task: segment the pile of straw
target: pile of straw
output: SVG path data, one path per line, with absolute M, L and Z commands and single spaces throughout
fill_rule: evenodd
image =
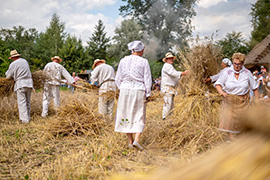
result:
M 95 113 L 97 110 L 96 106 L 94 109 L 89 107 L 88 101 L 83 101 L 80 99 L 71 99 L 68 103 L 61 107 L 61 108 L 58 113 L 58 116 L 48 123 L 48 132 L 55 136 L 59 136 L 86 135 L 96 135 L 100 133 L 100 129 L 105 126 L 105 121 L 101 118 L 103 117 Z M 89 105 L 92 106 L 94 105 Z
M 0 77 L 0 96 L 1 98 L 10 96 L 14 91 L 14 85 L 15 83 L 13 79 L 9 79 L 3 78 Z

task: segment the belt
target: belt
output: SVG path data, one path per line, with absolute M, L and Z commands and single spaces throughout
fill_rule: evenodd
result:
M 107 81 L 103 81 L 99 86 L 99 87 L 103 84 L 110 81 L 116 81 L 114 80 L 105 80 Z

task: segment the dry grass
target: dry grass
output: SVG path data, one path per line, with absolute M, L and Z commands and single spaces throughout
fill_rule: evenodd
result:
M 61 109 L 58 113 L 51 111 L 47 118 L 41 118 L 42 92 L 32 94 L 32 117 L 29 124 L 23 124 L 19 123 L 16 101 L 16 96 L 6 97 L 0 104 L 0 113 L 4 115 L 0 117 L 0 179 L 20 179 L 24 178 L 39 179 L 104 179 L 118 177 L 119 174 L 131 174 L 139 178 L 144 176 L 158 167 L 164 167 L 173 162 L 179 161 L 184 162 L 191 159 L 198 158 L 224 140 L 222 135 L 217 129 L 220 97 L 214 93 L 204 94 L 210 87 L 202 83 L 202 79 L 206 76 L 207 67 L 213 61 L 217 61 L 214 57 L 212 51 L 205 51 L 201 50 L 200 53 L 209 53 L 197 61 L 197 65 L 189 68 L 193 73 L 198 74 L 198 79 L 190 79 L 189 83 L 180 85 L 185 88 L 186 93 L 175 97 L 175 106 L 173 114 L 163 121 L 161 116 L 162 112 L 163 100 L 159 93 L 155 92 L 147 104 L 147 123 L 140 142 L 145 151 L 130 150 L 127 146 L 127 137 L 123 134 L 114 132 L 114 122 L 108 117 L 98 115 L 98 98 L 96 89 L 83 92 L 78 91 L 72 94 L 68 91 L 61 92 Z M 202 68 L 206 69 L 203 74 L 199 74 Z M 199 63 L 204 63 L 206 58 L 208 62 L 203 66 Z M 188 63 L 192 60 L 186 57 Z M 184 56 L 191 57 L 191 53 Z M 202 49 L 209 47 L 205 45 Z
M 243 126 L 244 126 L 245 132 L 232 143 L 227 143 L 207 153 L 207 156 L 203 157 L 203 158 L 180 166 L 178 165 L 168 172 L 157 172 L 154 176 L 145 178 L 146 179 L 156 180 L 161 179 L 172 179 L 170 180 L 187 179 L 193 180 L 202 179 L 237 179 L 241 180 L 252 179 L 270 179 L 270 136 L 269 131 L 270 125 L 269 121 L 270 117 L 269 110 L 269 104 L 260 104 L 256 106 L 252 106 L 249 110 L 246 111 L 244 115 L 238 117 Z
M 183 135 L 185 143 L 180 143 L 184 140 L 176 137 L 182 137 L 181 133 L 171 134 L 169 132 L 174 133 L 176 125 L 183 123 L 181 127 L 182 131 L 187 133 L 197 131 L 189 124 L 194 122 L 185 123 L 184 119 L 175 119 L 174 115 L 165 122 L 161 120 L 162 101 L 152 101 L 147 104 L 147 125 L 142 137 L 142 144 L 146 150 L 141 152 L 127 149 L 127 142 L 126 138 L 123 134 L 114 132 L 114 123 L 107 117 L 100 116 L 97 112 L 97 97 L 95 93 L 84 93 L 76 92 L 72 96 L 69 91 L 61 92 L 61 100 L 62 106 L 60 111 L 56 114 L 51 111 L 51 115 L 44 119 L 40 117 L 41 112 L 42 92 L 32 94 L 32 117 L 29 124 L 20 124 L 18 117 L 18 112 L 16 102 L 16 96 L 12 96 L 1 102 L 1 113 L 4 115 L 0 117 L 0 131 L 1 135 L 0 140 L 0 155 L 1 159 L 0 164 L 1 174 L 0 179 L 18 179 L 26 177 L 41 179 L 103 179 L 115 173 L 125 173 L 137 171 L 146 173 L 150 171 L 155 167 L 167 165 L 172 160 L 190 158 L 190 155 L 199 153 L 199 151 L 193 149 L 188 150 L 187 144 L 193 146 L 204 142 L 199 139 L 190 143 L 189 134 Z M 174 138 L 170 146 L 166 147 L 166 142 L 173 136 Z M 201 150 L 201 152 L 205 151 L 212 146 L 210 145 Z M 196 133 L 190 136 L 197 137 L 202 135 Z M 206 124 L 201 130 L 209 128 Z M 216 143 L 209 140 L 209 143 Z M 215 140 L 220 141 L 217 137 Z M 217 132 L 216 129 L 213 134 Z

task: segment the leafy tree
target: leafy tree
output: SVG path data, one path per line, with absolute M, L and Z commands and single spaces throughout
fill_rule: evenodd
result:
M 30 66 L 34 64 L 31 60 L 33 55 L 33 47 L 35 43 L 36 37 L 37 39 L 38 34 L 37 30 L 33 28 L 27 29 L 21 26 L 17 26 L 19 27 L 13 27 L 13 29 L 1 29 L 0 32 L 0 45 L 0 60 L 1 72 L 5 72 L 7 69 L 11 61 L 8 60 L 9 54 L 11 50 L 16 49 L 22 56 L 24 58 L 29 62 Z M 3 73 L 0 74 L 3 75 Z
M 91 67 L 93 60 L 98 59 L 106 59 L 107 57 L 107 49 L 109 45 L 110 38 L 108 37 L 106 37 L 105 27 L 102 21 L 100 19 L 95 27 L 95 30 L 87 43 L 88 43 L 87 52 L 88 56 L 89 56 L 86 61 L 90 66 Z
M 163 66 L 163 63 L 159 61 L 155 60 L 149 60 L 150 70 L 151 68 L 151 73 L 153 78 L 156 78 L 161 76 L 161 70 Z
M 72 36 L 68 35 L 67 38 L 64 43 L 62 48 L 60 50 L 60 55 L 63 59 L 63 61 L 62 63 L 64 66 L 70 73 L 75 72 L 79 72 L 79 70 L 84 69 L 87 67 L 86 69 L 87 69 L 91 68 L 88 66 L 84 66 L 83 61 L 85 58 L 85 54 L 81 39 L 78 39 L 74 36 Z
M 10 56 L 10 51 L 7 47 L 6 42 L 1 39 L 0 40 L 0 78 L 1 76 L 3 77 L 5 76 L 5 72 L 6 72 L 9 66 L 9 65 L 12 61 L 7 58 Z
M 270 34 L 270 0 L 258 0 L 253 4 L 251 10 L 253 11 L 250 13 L 252 17 L 252 21 L 251 19 L 253 30 L 251 34 L 252 36 L 250 44 L 252 48 L 253 47 L 258 43 L 262 41 L 266 36 Z
M 191 19 L 195 14 L 194 7 L 196 0 L 135 0 L 121 0 L 128 4 L 120 7 L 120 11 L 124 16 L 129 15 L 135 18 L 147 33 L 146 39 L 150 40 L 153 36 L 159 40 L 160 45 L 156 50 L 159 60 L 173 47 L 177 45 L 181 47 L 182 46 L 187 44 L 185 40 L 191 33 Z
M 36 57 L 41 60 L 41 62 L 40 66 L 43 67 L 49 62 L 51 57 L 59 54 L 64 42 L 65 36 L 66 38 L 66 33 L 64 32 L 65 28 L 65 24 L 64 23 L 60 21 L 60 17 L 55 13 L 52 17 L 50 24 L 51 25 L 45 29 L 47 30 L 43 33 L 40 33 L 38 39 L 37 37 L 36 43 L 34 48 Z
M 246 54 L 248 53 L 250 49 L 249 48 L 247 43 L 243 37 L 241 32 L 237 32 L 233 31 L 232 33 L 227 33 L 227 35 L 222 39 L 218 41 L 217 41 L 216 45 L 221 48 L 221 51 L 224 56 L 227 57 L 231 58 L 234 52 L 240 52 Z
M 125 20 L 121 22 L 121 26 L 120 27 L 115 29 L 115 36 L 111 39 L 113 39 L 114 44 L 111 45 L 108 50 L 109 57 L 113 57 L 114 63 L 115 66 L 123 57 L 130 54 L 130 50 L 128 50 L 127 45 L 128 43 L 133 41 L 136 40 L 140 40 L 143 38 L 143 34 L 142 27 L 138 24 L 132 19 L 128 20 Z

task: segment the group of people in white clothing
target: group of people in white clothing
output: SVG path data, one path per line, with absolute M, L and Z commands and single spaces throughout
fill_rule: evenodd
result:
M 143 58 L 145 45 L 140 41 L 134 41 L 128 44 L 128 48 L 131 52 L 131 55 L 127 56 L 120 60 L 116 76 L 113 67 L 107 64 L 105 60 L 101 59 L 96 59 L 93 64 L 91 75 L 91 83 L 99 86 L 99 96 L 98 105 L 100 114 L 108 115 L 112 117 L 114 105 L 114 99 L 109 92 L 114 93 L 117 88 L 120 90 L 115 118 L 115 131 L 118 132 L 126 133 L 128 140 L 129 148 L 135 147 L 141 150 L 144 148 L 138 142 L 145 126 L 146 110 L 146 102 L 151 93 L 152 80 L 150 67 L 147 59 Z M 258 97 L 258 85 L 250 72 L 243 65 L 246 56 L 240 53 L 234 53 L 233 58 L 233 65 L 229 59 L 223 59 L 221 64 L 222 68 L 221 72 L 216 75 L 210 76 L 205 82 L 212 81 L 220 94 L 224 96 L 223 107 L 219 129 L 232 134 L 241 132 L 236 121 L 234 119 L 235 114 L 248 106 L 249 92 L 251 89 L 254 93 L 256 98 Z M 33 82 L 29 66 L 26 60 L 21 58 L 19 53 L 15 50 L 13 50 L 10 57 L 13 61 L 10 65 L 6 75 L 7 78 L 13 78 L 15 82 L 14 90 L 17 94 L 17 98 L 19 110 L 19 117 L 22 122 L 29 122 L 30 118 L 30 105 L 31 91 L 33 88 Z M 59 88 L 62 75 L 70 85 L 75 84 L 74 78 L 68 72 L 61 64 L 62 60 L 58 55 L 51 58 L 52 61 L 45 66 L 44 71 L 50 78 L 44 84 L 42 117 L 48 116 L 48 109 L 51 98 L 53 98 L 55 109 L 58 109 L 60 105 L 60 97 Z M 172 66 L 175 58 L 172 53 L 167 53 L 163 59 L 164 64 L 161 73 L 161 91 L 163 95 L 164 101 L 162 116 L 163 121 L 171 114 L 174 104 L 174 99 L 176 92 L 175 88 L 181 77 L 189 74 L 188 69 L 182 72 L 177 70 Z

